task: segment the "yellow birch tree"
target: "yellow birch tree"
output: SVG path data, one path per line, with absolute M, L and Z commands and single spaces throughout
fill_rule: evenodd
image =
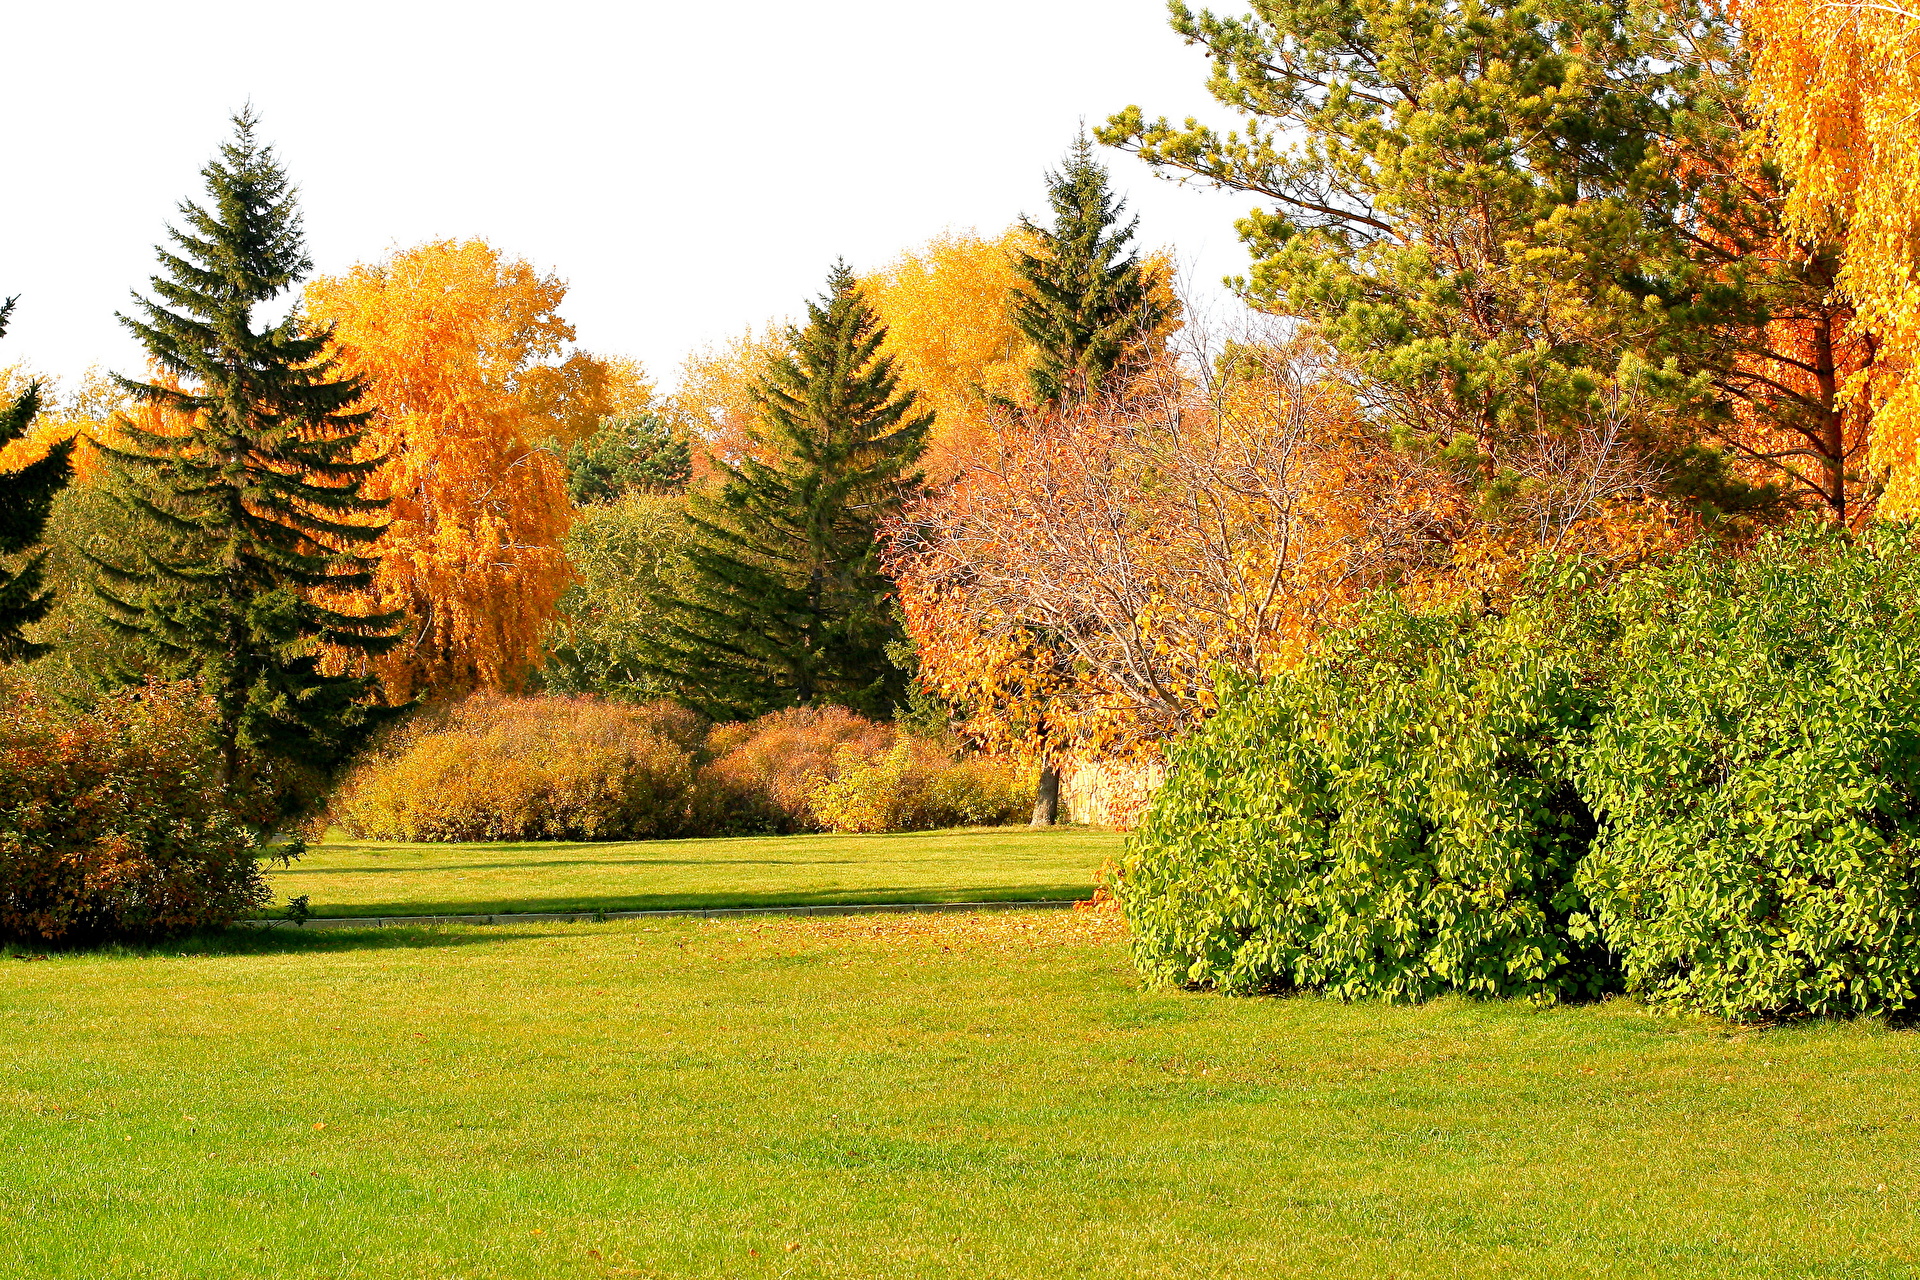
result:
M 1750 0 L 1737 6 L 1753 56 L 1752 92 L 1768 131 L 1768 147 L 1790 183 L 1785 207 L 1789 222 L 1808 237 L 1837 236 L 1843 251 L 1837 286 L 1857 310 L 1856 324 L 1878 347 L 1870 368 L 1852 378 L 1845 395 L 1871 416 L 1869 460 L 1886 481 L 1880 509 L 1887 515 L 1910 515 L 1920 510 L 1920 129 L 1920 7 L 1894 0 Z
M 575 330 L 558 313 L 567 286 L 477 240 L 429 243 L 307 286 L 305 307 L 315 325 L 329 326 L 342 366 L 368 379 L 377 421 L 369 440 L 387 459 L 365 492 L 391 501 L 376 585 L 381 607 L 408 611 L 407 639 L 392 652 L 368 660 L 392 699 L 460 694 L 479 689 L 516 690 L 536 663 L 569 574 L 562 543 L 572 517 L 560 461 L 542 442 L 580 434 L 620 376 L 582 356 L 558 359 Z

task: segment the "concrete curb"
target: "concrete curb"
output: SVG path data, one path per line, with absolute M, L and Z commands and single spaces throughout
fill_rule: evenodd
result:
M 371 928 L 450 924 L 480 925 L 541 922 L 599 922 L 630 919 L 676 918 L 720 919 L 753 916 L 839 916 L 869 914 L 989 911 L 1025 909 L 1062 909 L 1074 907 L 1077 900 L 1024 900 L 997 902 L 859 904 L 630 911 L 589 911 L 546 913 L 502 913 L 482 915 L 311 918 L 299 925 L 287 920 L 253 920 L 237 922 L 244 927 L 267 928 Z

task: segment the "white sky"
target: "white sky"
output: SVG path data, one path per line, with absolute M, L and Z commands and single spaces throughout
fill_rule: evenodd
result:
M 200 195 L 198 171 L 228 133 L 227 116 L 250 98 L 302 194 L 312 255 L 323 274 L 426 240 L 477 235 L 571 282 L 565 313 L 588 350 L 640 358 L 664 382 L 687 351 L 798 307 L 819 289 L 836 255 L 868 270 L 950 226 L 996 231 L 1022 213 L 1045 214 L 1043 178 L 1077 128 L 1136 101 L 1151 115 L 1225 117 L 1204 93 L 1205 59 L 1167 30 L 1162 0 L 812 0 L 731 4 L 349 0 L 294 5 L 263 0 L 7 4 L 7 68 L 0 105 L 0 296 L 21 295 L 0 359 L 67 376 L 96 363 L 135 373 L 143 358 L 112 317 L 154 270 L 153 247 L 180 198 Z M 1129 155 L 1105 153 L 1148 245 L 1169 244 L 1202 290 L 1246 263 L 1231 224 L 1253 199 L 1164 183 Z

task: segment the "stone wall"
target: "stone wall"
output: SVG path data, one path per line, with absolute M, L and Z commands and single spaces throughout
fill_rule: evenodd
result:
M 1089 760 L 1068 760 L 1060 766 L 1061 817 L 1063 821 L 1129 830 L 1135 825 L 1150 796 L 1166 777 L 1166 768 L 1160 761 L 1124 762 Z

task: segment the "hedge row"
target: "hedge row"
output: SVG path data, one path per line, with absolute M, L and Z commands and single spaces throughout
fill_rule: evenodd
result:
M 872 831 L 997 824 L 1011 820 L 1031 805 L 1031 786 L 1003 762 L 957 759 L 950 749 L 835 707 L 787 709 L 746 723 L 713 725 L 673 703 L 629 704 L 582 697 L 478 697 L 454 706 L 430 709 L 401 726 L 346 777 L 332 799 L 330 820 L 359 838 L 417 841 L 599 840 L 831 830 Z
M 1625 988 L 1657 1004 L 1741 1018 L 1908 1012 L 1920 1001 L 1920 884 L 1913 837 L 1920 818 L 1920 565 L 1911 530 L 1881 527 L 1855 539 L 1821 528 L 1775 536 L 1739 558 L 1701 552 L 1590 591 L 1580 564 L 1558 564 L 1524 602 L 1502 616 L 1423 616 L 1386 605 L 1280 680 L 1228 690 L 1218 717 L 1173 753 L 1171 774 L 1129 846 L 1121 889 L 1141 966 L 1155 980 L 1241 992 L 1319 989 L 1343 996 L 1419 1000 L 1450 991 L 1557 1001 Z

